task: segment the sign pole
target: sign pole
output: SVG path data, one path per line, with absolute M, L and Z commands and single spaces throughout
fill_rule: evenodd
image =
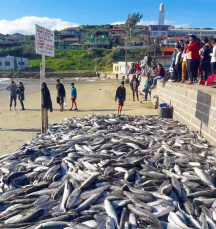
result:
M 42 127 L 42 131 L 40 132 L 45 133 L 47 131 L 48 127 L 48 114 L 47 109 L 42 107 L 42 103 L 41 105 L 41 111 Z M 42 83 L 46 81 L 45 76 L 45 55 L 42 55 L 41 73 L 41 86 L 42 84 Z M 42 98 L 42 93 L 41 96 Z
M 46 82 L 45 81 L 45 56 L 55 57 L 54 36 L 54 31 L 51 30 L 43 27 L 36 24 L 35 27 L 35 43 L 36 53 L 40 55 L 42 55 L 42 62 L 40 66 L 40 88 L 42 87 L 42 83 Z M 41 132 L 44 133 L 48 130 L 48 119 L 47 108 L 43 108 L 42 103 L 42 91 L 41 94 L 41 122 L 42 120 Z

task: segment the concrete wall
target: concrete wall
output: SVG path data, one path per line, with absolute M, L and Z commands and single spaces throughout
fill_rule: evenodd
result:
M 152 90 L 152 97 L 157 94 L 159 97 L 159 103 L 165 102 L 169 104 L 171 103 L 174 108 L 174 119 L 178 120 L 184 124 L 191 130 L 196 131 L 202 136 L 207 139 L 210 144 L 216 145 L 216 89 L 208 87 L 195 85 L 190 85 L 182 84 L 167 82 L 164 88 L 159 79 L 156 89 Z M 144 84 L 146 80 L 146 77 L 143 77 L 139 88 L 141 91 L 144 87 Z

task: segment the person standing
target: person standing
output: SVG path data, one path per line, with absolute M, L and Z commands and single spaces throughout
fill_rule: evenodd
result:
M 187 55 L 186 51 L 187 53 L 187 49 L 189 42 L 187 41 L 185 41 L 184 46 L 184 50 L 182 54 L 182 79 L 181 83 L 184 83 L 187 75 Z
M 46 82 L 42 83 L 41 91 L 42 99 L 41 104 L 42 102 L 42 107 L 45 109 L 50 110 L 51 113 L 53 111 L 52 102 L 49 89 L 48 88 L 46 83 L 44 83 Z
M 145 54 L 143 60 L 141 60 L 140 65 L 140 66 L 142 70 L 141 74 L 144 75 L 146 74 L 145 69 L 146 71 L 146 66 L 148 61 L 148 57 L 147 54 Z
M 64 86 L 61 82 L 60 84 L 60 79 L 57 79 L 56 83 L 57 82 L 56 88 L 57 90 L 57 102 L 60 106 L 60 111 L 61 113 L 64 109 L 64 100 L 66 96 L 66 94 Z
M 211 58 L 209 54 L 209 48 L 208 43 L 209 41 L 207 37 L 203 37 L 205 38 L 202 40 L 204 44 L 203 48 L 199 51 L 202 51 L 200 52 L 201 56 L 201 64 L 200 71 L 201 79 L 200 84 L 204 85 L 209 75 L 208 74 L 208 66 L 210 62 Z
M 147 101 L 147 97 L 150 90 L 151 85 L 150 72 L 149 74 L 148 72 L 147 77 L 145 84 L 145 88 L 143 90 L 144 94 L 145 92 L 144 101 Z
M 211 60 L 211 69 L 212 75 L 216 74 L 216 39 L 215 37 L 212 41 L 213 48 L 213 52 L 211 54 L 210 52 Z
M 17 90 L 18 98 L 20 102 L 22 109 L 23 110 L 25 110 L 23 101 L 25 100 L 25 94 L 24 96 L 25 88 L 22 82 L 20 82 L 18 87 Z
M 13 101 L 14 101 L 14 108 L 16 111 L 16 107 L 17 93 L 17 87 L 14 81 L 11 81 L 11 85 L 6 88 L 6 90 L 10 91 L 10 112 L 11 110 L 11 109 Z
M 175 71 L 173 80 L 171 81 L 174 82 L 179 82 L 181 81 L 182 73 L 182 56 L 181 45 L 177 45 L 176 50 L 177 48 L 177 52 L 174 58 L 173 65 L 173 71 Z
M 133 95 L 133 101 L 135 101 L 135 93 L 138 101 L 139 101 L 138 90 L 139 85 L 139 81 L 136 77 L 136 75 L 133 75 L 133 77 L 130 83 L 130 85 Z
M 72 111 L 73 107 L 73 105 L 75 105 L 75 109 L 73 110 L 78 110 L 77 107 L 76 101 L 77 95 L 77 91 L 75 87 L 74 88 L 74 83 L 71 83 L 71 95 L 72 107 L 68 110 Z
M 116 80 L 118 80 L 118 74 L 116 74 Z
M 151 68 L 152 58 L 148 52 L 147 55 L 147 63 L 145 67 L 145 75 L 147 76 L 150 71 Z
M 122 108 L 124 105 L 124 103 L 126 99 L 126 90 L 124 86 L 124 81 L 121 81 L 121 83 L 119 87 L 117 88 L 115 97 L 115 101 L 118 101 L 118 115 L 121 115 L 122 109 Z
M 165 77 L 165 71 L 162 65 L 162 64 L 159 63 L 158 66 L 158 70 L 157 77 L 154 78 L 153 81 L 151 88 L 152 91 L 155 87 L 158 79 L 161 79 Z
M 175 69 L 174 71 L 175 66 L 174 68 L 175 62 L 174 61 L 177 54 L 177 47 L 176 49 L 177 45 L 175 45 L 175 48 L 173 54 L 172 52 L 171 61 L 172 61 L 171 66 L 173 69 L 172 75 L 172 79 L 174 80 L 176 76 L 175 75 Z
M 181 40 L 180 39 L 179 44 L 181 47 L 181 52 L 183 52 L 185 47 L 184 46 L 184 42 L 185 41 Z
M 208 47 L 209 45 L 209 56 L 208 71 L 208 75 L 209 77 L 212 73 L 211 68 L 211 55 L 213 52 L 213 46 L 211 38 L 209 38 Z
M 195 35 L 191 35 L 190 37 L 190 41 L 189 45 L 187 49 L 187 53 L 190 53 L 191 56 L 192 57 L 187 59 L 187 64 L 189 72 L 190 80 L 187 84 L 194 84 L 192 83 L 196 82 L 198 74 L 198 70 L 200 63 L 200 58 L 199 51 L 201 48 L 201 47 L 196 41 L 197 39 Z

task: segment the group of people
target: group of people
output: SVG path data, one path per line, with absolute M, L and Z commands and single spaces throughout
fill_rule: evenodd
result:
M 155 77 L 151 76 L 149 71 L 148 71 L 146 80 L 143 91 L 145 95 L 144 97 L 144 101 L 148 101 L 147 100 L 148 95 L 152 89 L 154 89 L 155 86 L 157 82 L 157 80 L 162 79 L 164 76 L 165 78 L 165 71 L 162 65 L 163 64 L 158 64 L 157 72 L 157 76 Z M 124 80 L 122 80 L 119 87 L 117 88 L 115 96 L 115 101 L 119 102 L 118 103 L 118 115 L 121 115 L 122 109 L 123 106 L 126 99 L 126 93 L 125 84 Z M 137 74 L 139 75 L 133 75 L 133 76 L 130 82 L 130 87 L 132 91 L 133 101 L 135 101 L 135 96 L 139 102 L 140 101 L 139 98 L 138 89 L 140 85 L 140 82 L 142 74 Z
M 186 78 L 188 75 L 188 80 L 187 84 L 192 85 L 190 84 L 198 83 L 201 85 L 205 85 L 209 86 L 216 87 L 216 38 L 210 39 L 205 37 L 200 41 L 195 35 L 191 35 L 188 41 L 183 42 L 182 40 L 176 44 L 175 50 L 172 56 L 173 76 L 172 82 L 176 82 L 185 83 Z
M 14 110 L 16 110 L 17 102 L 17 96 L 19 100 L 21 105 L 21 109 L 24 110 L 25 110 L 24 104 L 23 100 L 24 102 L 25 97 L 24 92 L 25 94 L 25 88 L 22 82 L 19 82 L 19 83 L 18 87 L 14 81 L 11 81 L 11 84 L 5 89 L 9 91 L 10 91 L 10 111 L 12 110 L 12 106 L 14 102 Z
M 18 87 L 15 82 L 13 81 L 12 80 L 10 86 L 7 87 L 6 90 L 10 91 L 10 112 L 11 110 L 13 102 L 14 104 L 14 108 L 16 111 L 17 99 L 17 95 L 21 105 L 22 110 L 25 110 L 24 106 L 24 102 L 23 102 L 25 98 L 24 91 L 25 93 L 25 88 L 22 82 L 19 83 Z M 52 113 L 53 109 L 52 102 L 50 92 L 45 82 L 43 82 L 41 88 L 41 103 L 43 108 L 51 111 Z M 60 79 L 57 79 L 56 90 L 57 88 L 57 103 L 59 104 L 61 113 L 64 109 L 64 104 L 66 100 L 66 93 L 64 85 L 60 82 Z M 70 90 L 71 98 L 71 103 L 72 101 L 71 108 L 68 110 L 72 111 L 74 106 L 76 108 L 73 110 L 78 110 L 76 101 L 77 95 L 77 91 L 74 85 L 74 83 L 71 83 L 71 92 Z
M 66 102 L 66 91 L 64 86 L 60 81 L 60 79 L 57 79 L 56 90 L 57 88 L 57 95 L 56 102 L 59 104 L 60 108 L 60 112 L 63 112 L 64 110 L 64 105 Z M 77 91 L 74 85 L 74 83 L 71 83 L 71 88 L 70 92 L 71 96 L 71 108 L 68 110 L 71 111 L 73 110 L 73 105 L 74 107 L 75 105 L 75 109 L 74 110 L 78 110 L 76 102 L 77 96 Z M 48 98 L 48 102 L 49 100 L 51 105 L 52 104 L 51 99 Z M 49 105 L 48 107 L 43 107 L 49 109 Z

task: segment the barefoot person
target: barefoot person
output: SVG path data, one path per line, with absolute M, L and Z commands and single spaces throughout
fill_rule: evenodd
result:
M 11 85 L 6 88 L 6 90 L 10 91 L 10 112 L 11 110 L 11 109 L 13 101 L 14 101 L 14 108 L 16 111 L 16 107 L 17 93 L 17 87 L 14 81 L 11 81 Z
M 23 110 L 25 110 L 23 100 L 24 102 L 25 96 L 24 94 L 25 88 L 22 82 L 20 82 L 18 87 L 17 90 L 18 98 L 20 102 L 22 109 Z
M 117 88 L 116 92 L 115 101 L 118 101 L 118 115 L 121 115 L 122 109 L 123 105 L 124 107 L 124 102 L 126 99 L 126 90 L 124 86 L 124 81 L 121 81 L 121 83 L 119 87 Z
M 64 86 L 61 82 L 60 84 L 60 79 L 57 79 L 56 83 L 57 82 L 56 88 L 57 90 L 57 102 L 60 106 L 60 111 L 61 113 L 64 109 L 64 100 L 66 96 L 66 94 Z
M 73 110 L 78 110 L 77 107 L 76 101 L 77 95 L 77 91 L 75 87 L 74 88 L 74 83 L 71 83 L 71 97 L 72 105 L 71 109 L 68 110 L 72 111 L 73 107 L 73 105 L 75 105 L 75 109 Z

